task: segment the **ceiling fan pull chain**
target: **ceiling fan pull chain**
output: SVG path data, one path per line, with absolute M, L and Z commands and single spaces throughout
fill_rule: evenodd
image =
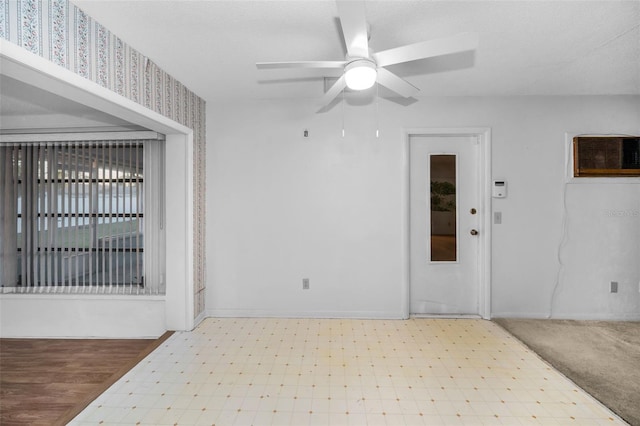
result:
M 379 138 L 379 121 L 380 123 L 379 116 L 379 85 L 376 81 L 376 138 Z
M 344 139 L 345 135 L 345 130 L 344 125 L 345 121 L 344 106 L 345 101 L 344 96 L 344 89 L 343 87 L 342 94 L 341 108 L 342 112 L 342 136 Z

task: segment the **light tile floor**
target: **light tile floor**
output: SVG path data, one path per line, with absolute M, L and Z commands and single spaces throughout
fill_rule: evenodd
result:
M 623 421 L 540 359 L 498 326 L 488 321 L 464 319 L 360 320 L 352 319 L 224 319 L 206 319 L 192 332 L 176 333 L 77 416 L 71 424 L 232 425 L 587 425 L 623 425 Z

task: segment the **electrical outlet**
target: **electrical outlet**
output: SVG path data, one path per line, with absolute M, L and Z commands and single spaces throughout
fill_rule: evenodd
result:
M 617 293 L 618 291 L 618 282 L 612 281 L 610 283 L 610 292 L 613 293 Z
M 308 290 L 310 285 L 309 279 L 307 278 L 303 278 L 302 282 L 302 286 L 303 290 Z

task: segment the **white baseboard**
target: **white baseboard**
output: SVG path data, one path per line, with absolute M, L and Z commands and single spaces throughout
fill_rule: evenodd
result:
M 554 313 L 551 319 L 583 320 L 591 320 L 614 321 L 640 321 L 640 313 L 601 313 L 597 314 L 587 313 Z
M 499 318 L 511 318 L 534 319 L 549 319 L 549 313 L 547 312 L 543 313 L 539 312 L 492 312 L 491 317 L 492 319 Z
M 320 318 L 325 319 L 338 318 L 361 319 L 404 319 L 402 312 L 376 311 L 282 311 L 260 310 L 253 310 L 211 309 L 206 311 L 208 317 L 231 318 L 312 318 Z
M 493 312 L 491 318 L 507 318 L 532 319 L 583 320 L 620 321 L 640 321 L 640 313 L 567 313 L 557 312 L 550 316 L 549 313 L 534 313 L 512 312 Z

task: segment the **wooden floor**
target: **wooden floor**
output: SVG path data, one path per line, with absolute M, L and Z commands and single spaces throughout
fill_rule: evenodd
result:
M 127 339 L 123 340 L 103 339 L 0 339 L 0 424 L 4 426 L 9 425 L 63 425 L 72 419 L 92 401 L 170 336 L 172 332 L 167 332 L 158 339 Z

